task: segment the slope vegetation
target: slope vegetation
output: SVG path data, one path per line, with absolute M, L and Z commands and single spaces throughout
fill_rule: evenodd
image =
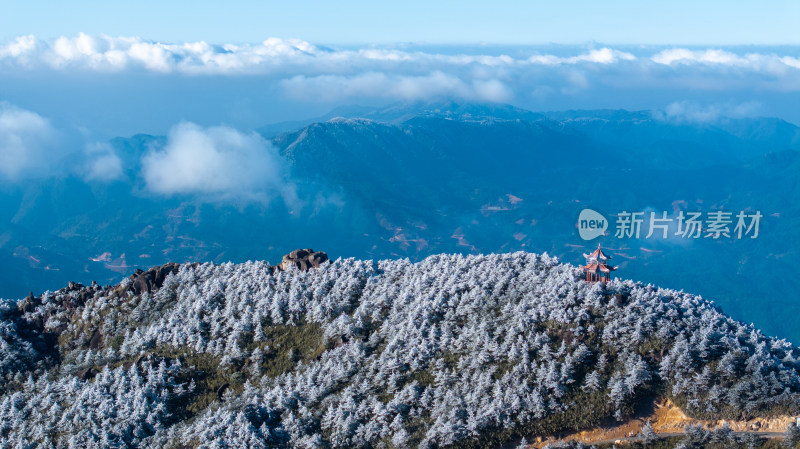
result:
M 625 420 L 643 402 L 666 397 L 697 419 L 736 419 L 800 414 L 800 350 L 722 314 L 712 303 L 690 294 L 617 279 L 606 286 L 585 284 L 577 268 L 545 255 L 519 252 L 476 256 L 436 255 L 414 264 L 407 260 L 368 261 L 347 259 L 323 263 L 318 269 L 277 271 L 264 262 L 170 266 L 151 271 L 154 282 L 143 284 L 136 275 L 113 287 L 75 285 L 3 306 L 0 327 L 0 447 L 497 447 L 522 437 L 588 429 L 608 419 Z

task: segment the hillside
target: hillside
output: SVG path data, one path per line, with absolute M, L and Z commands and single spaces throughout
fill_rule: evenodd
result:
M 495 447 L 527 438 L 592 428 L 605 421 L 627 419 L 644 402 L 667 398 L 697 419 L 741 419 L 800 414 L 800 349 L 725 316 L 713 303 L 691 294 L 618 279 L 605 286 L 585 284 L 578 268 L 546 255 L 517 252 L 486 255 L 433 255 L 421 261 L 340 259 L 303 272 L 291 267 L 282 272 L 264 262 L 168 265 L 137 273 L 113 286 L 71 284 L 61 290 L 2 304 L 0 331 L 0 447 Z

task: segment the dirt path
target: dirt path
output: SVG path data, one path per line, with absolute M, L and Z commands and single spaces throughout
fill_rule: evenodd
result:
M 701 425 L 708 429 L 714 429 L 726 423 L 737 434 L 746 434 L 751 433 L 768 438 L 781 437 L 791 423 L 795 422 L 795 417 L 783 416 L 769 419 L 759 418 L 744 421 L 730 420 L 696 420 L 685 415 L 682 410 L 667 399 L 653 404 L 652 414 L 628 420 L 622 423 L 609 425 L 574 433 L 556 435 L 545 438 L 538 437 L 531 445 L 532 448 L 541 448 L 548 444 L 572 440 L 588 443 L 612 443 L 616 441 L 637 441 L 640 432 L 645 423 L 650 422 L 656 434 L 662 437 L 681 436 L 686 425 Z
M 637 436 L 613 439 L 605 440 L 593 441 L 592 444 L 597 444 L 616 443 L 614 444 L 643 441 L 643 437 Z M 781 432 L 733 432 L 733 435 L 740 436 L 750 434 L 754 434 L 759 437 L 766 438 L 782 438 L 784 434 Z M 674 437 L 683 435 L 683 432 L 672 432 L 670 433 L 658 433 L 659 437 L 666 438 Z

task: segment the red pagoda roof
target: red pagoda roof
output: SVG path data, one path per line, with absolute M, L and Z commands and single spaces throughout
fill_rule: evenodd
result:
M 601 264 L 594 263 L 581 267 L 585 271 L 594 271 L 598 269 L 603 272 L 607 272 L 614 271 L 618 268 L 617 267 L 609 266 L 605 264 L 601 263 Z
M 600 246 L 598 244 L 598 248 L 590 254 L 584 254 L 587 261 L 587 265 L 583 266 L 582 269 L 587 272 L 594 272 L 598 270 L 605 273 L 608 273 L 616 270 L 616 267 L 609 266 L 604 262 L 611 257 L 604 254 Z
M 602 251 L 599 245 L 598 248 L 590 254 L 586 255 L 587 259 L 590 258 L 600 258 L 609 259 L 612 257 L 605 255 Z
M 588 283 L 601 282 L 605 283 L 610 281 L 610 272 L 614 271 L 618 268 L 606 264 L 606 260 L 611 258 L 604 254 L 599 244 L 596 250 L 589 254 L 584 254 L 587 264 L 581 267 L 586 274 L 586 280 Z

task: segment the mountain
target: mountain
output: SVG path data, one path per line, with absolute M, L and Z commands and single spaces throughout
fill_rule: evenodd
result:
M 622 211 L 717 211 L 760 210 L 765 217 L 761 234 L 757 240 L 721 240 L 600 239 L 627 275 L 658 284 L 695 291 L 715 298 L 724 309 L 740 319 L 756 322 L 767 331 L 797 340 L 800 335 L 778 310 L 793 314 L 800 311 L 797 299 L 800 283 L 787 262 L 798 253 L 797 225 L 800 214 L 797 205 L 800 164 L 797 127 L 777 119 L 724 120 L 715 124 L 668 120 L 651 111 L 576 111 L 526 115 L 513 108 L 471 108 L 467 114 L 457 105 L 432 105 L 413 116 L 400 106 L 371 115 L 401 117 L 395 120 L 331 119 L 275 138 L 299 179 L 326 184 L 328 189 L 345 191 L 349 204 L 380 213 L 380 220 L 397 245 L 388 255 L 418 257 L 439 251 L 475 252 L 535 248 L 578 262 L 589 245 L 577 238 L 574 226 L 579 211 L 587 207 L 604 212 L 607 217 Z
M 391 123 L 401 123 L 409 119 L 422 116 L 436 116 L 459 120 L 460 119 L 487 118 L 520 119 L 533 120 L 543 118 L 543 115 L 509 105 L 493 104 L 458 103 L 450 101 L 435 102 L 400 103 L 378 108 L 355 105 L 338 107 L 321 116 L 305 120 L 274 123 L 258 128 L 258 132 L 271 140 L 281 134 L 298 130 L 312 124 L 326 122 L 336 118 L 361 118 L 376 122 Z
M 324 247 L 335 257 L 410 258 L 413 262 L 441 252 L 471 254 L 525 250 L 550 253 L 570 262 L 582 262 L 582 254 L 600 242 L 609 252 L 621 275 L 710 297 L 734 318 L 754 323 L 766 333 L 800 342 L 800 332 L 793 319 L 800 311 L 800 281 L 791 262 L 799 257 L 800 189 L 796 181 L 800 176 L 800 127 L 775 118 L 726 119 L 698 122 L 651 111 L 598 110 L 536 113 L 505 105 L 444 103 L 337 109 L 321 119 L 284 125 L 263 130 L 281 156 L 295 201 L 221 201 L 190 194 L 166 196 L 147 191 L 141 170 L 141 158 L 152 148 L 164 147 L 167 137 L 139 135 L 110 142 L 124 162 L 125 177 L 110 184 L 65 176 L 0 186 L 0 296 L 14 298 L 55 288 L 69 281 L 115 283 L 135 269 L 171 261 L 224 263 L 278 258 L 290 247 Z M 620 211 L 667 212 L 673 217 L 679 212 L 758 211 L 763 215 L 758 239 L 644 239 L 617 239 L 613 234 L 585 243 L 576 232 L 577 215 L 586 207 L 600 212 L 612 223 Z
M 282 272 L 264 262 L 168 265 L 137 273 L 113 286 L 71 284 L 57 291 L 0 305 L 0 447 L 498 447 L 527 438 L 581 430 L 627 419 L 655 399 L 667 398 L 693 418 L 734 420 L 800 415 L 800 349 L 726 316 L 713 303 L 690 294 L 616 278 L 606 285 L 585 283 L 581 270 L 547 255 L 519 252 L 487 255 L 433 255 L 421 261 L 339 259 L 305 271 L 290 267 Z M 771 447 L 754 435 L 712 434 L 686 427 L 688 444 L 705 439 L 732 447 Z

